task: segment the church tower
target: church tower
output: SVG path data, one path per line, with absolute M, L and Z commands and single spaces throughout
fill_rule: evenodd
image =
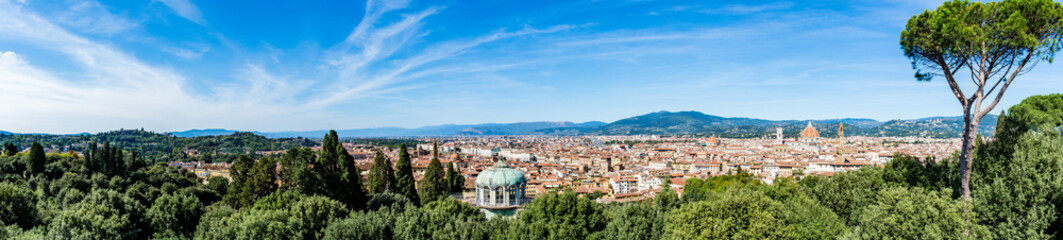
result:
M 839 139 L 844 138 L 844 136 L 843 123 L 839 122 L 838 129 L 838 137 Z

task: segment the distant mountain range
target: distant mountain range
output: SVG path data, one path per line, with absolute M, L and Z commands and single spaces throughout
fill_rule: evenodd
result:
M 935 117 L 907 120 L 891 120 L 883 123 L 872 119 L 851 118 L 818 120 L 769 120 L 749 118 L 732 118 L 709 115 L 695 111 L 668 112 L 662 111 L 623 119 L 610 123 L 596 121 L 577 123 L 564 121 L 558 122 L 530 122 L 474 124 L 454 124 L 409 128 L 390 127 L 336 130 L 341 137 L 405 137 L 428 136 L 486 136 L 509 135 L 559 135 L 564 136 L 587 135 L 712 135 L 724 137 L 760 137 L 774 135 L 776 127 L 783 127 L 786 137 L 795 137 L 811 122 L 823 137 L 836 137 L 839 123 L 843 124 L 845 136 L 910 136 L 944 138 L 959 136 L 962 131 L 962 117 Z M 251 133 L 271 138 L 287 138 L 294 137 L 319 138 L 327 133 L 327 129 L 313 131 L 253 132 Z M 223 129 L 196 129 L 169 133 L 178 137 L 191 137 L 229 135 L 242 131 Z M 987 115 L 981 122 L 980 133 L 984 135 L 992 135 L 995 130 L 997 115 Z M 0 131 L 0 134 L 13 134 Z
M 776 127 L 782 127 L 786 137 L 796 137 L 810 123 L 815 127 L 821 136 L 837 136 L 838 124 L 842 123 L 844 133 L 848 136 L 911 136 L 945 138 L 950 137 L 958 137 L 962 130 L 962 117 L 935 117 L 911 120 L 894 120 L 882 122 L 871 119 L 857 119 L 853 118 L 818 120 L 769 120 L 745 118 L 729 118 L 704 114 L 696 111 L 672 112 L 662 111 L 620 120 L 602 126 L 582 128 L 560 128 L 539 130 L 538 133 L 553 135 L 715 135 L 725 137 L 757 137 L 774 135 Z M 995 130 L 997 115 L 987 115 L 980 123 L 980 133 L 991 136 Z
M 416 128 L 407 128 L 391 127 L 337 130 L 337 135 L 345 137 L 401 137 L 424 136 L 454 136 L 463 135 L 470 136 L 493 135 L 513 135 L 542 134 L 535 131 L 546 129 L 583 128 L 591 128 L 604 125 L 607 123 L 595 121 L 580 123 L 566 122 L 543 122 L 498 123 L 478 124 L 468 124 L 464 125 L 454 124 L 431 126 Z M 314 131 L 255 132 L 252 133 L 272 138 L 304 137 L 309 138 L 318 138 L 327 134 L 328 130 L 316 130 Z M 232 134 L 240 131 L 223 129 L 204 129 L 200 130 L 191 130 L 179 132 L 172 132 L 173 136 L 186 137 L 224 135 Z

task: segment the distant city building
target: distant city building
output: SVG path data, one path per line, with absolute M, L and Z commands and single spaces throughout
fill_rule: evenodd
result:
M 776 127 L 776 137 L 775 144 L 783 144 L 783 128 L 781 127 Z
M 843 123 L 839 122 L 838 131 L 838 137 L 839 139 L 844 138 L 844 136 Z

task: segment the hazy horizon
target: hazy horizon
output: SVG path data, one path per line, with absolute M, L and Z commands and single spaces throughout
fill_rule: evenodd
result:
M 82 134 L 86 133 L 91 134 L 120 130 L 141 129 L 148 131 L 164 133 L 194 131 L 219 130 L 246 132 L 279 133 L 288 132 L 305 132 L 335 130 L 352 130 L 373 129 L 394 128 L 415 129 L 429 127 L 456 125 L 506 124 L 545 122 L 569 122 L 577 124 L 593 122 L 597 122 L 610 123 L 632 117 L 661 112 L 670 112 L 675 113 L 679 112 L 694 111 L 692 110 L 681 110 L 677 111 L 667 110 L 661 110 L 659 111 L 651 112 L 608 121 L 602 120 L 579 121 L 557 120 L 534 120 L 510 122 L 480 122 L 458 123 L 446 123 L 408 127 L 390 126 L 378 126 L 346 128 L 315 128 L 308 126 L 304 129 L 270 130 L 246 129 L 211 127 L 205 127 L 167 130 L 163 129 L 153 129 L 141 127 L 121 127 L 96 131 L 66 132 L 20 132 L 0 129 L 0 131 L 4 131 L 19 134 L 48 134 L 61 135 Z M 902 119 L 898 118 L 888 119 L 876 119 L 855 117 L 847 118 L 830 118 L 808 119 L 762 119 L 760 120 L 779 121 L 818 121 L 848 119 L 865 119 L 877 121 L 883 123 L 894 120 L 914 120 L 932 118 L 959 117 L 960 116 L 927 116 L 925 117 L 908 118 Z M 728 118 L 749 118 L 740 116 L 721 116 L 708 113 L 702 113 L 707 115 L 711 115 Z M 996 115 L 996 113 L 991 113 L 988 115 Z
M 499 1 L 443 2 L 392 1 L 249 4 L 207 1 L 167 0 L 145 2 L 0 0 L 0 90 L 0 131 L 65 134 L 141 128 L 165 132 L 215 128 L 265 132 L 392 127 L 412 128 L 449 124 L 509 123 L 542 121 L 607 122 L 658 111 L 698 111 L 710 115 L 778 120 L 867 118 L 879 121 L 961 115 L 961 108 L 942 79 L 919 83 L 898 44 L 899 34 L 910 16 L 940 5 L 941 1 L 815 2 L 772 1 L 732 3 L 629 1 L 522 2 Z M 1063 91 L 1063 66 L 1043 62 L 1010 87 L 993 115 L 1029 96 Z

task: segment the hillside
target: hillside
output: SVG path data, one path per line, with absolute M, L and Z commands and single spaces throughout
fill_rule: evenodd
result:
M 941 138 L 958 137 L 962 129 L 962 117 L 937 117 L 909 120 L 894 120 L 883 123 L 875 120 L 854 118 L 818 120 L 770 120 L 747 118 L 731 118 L 709 115 L 694 111 L 673 112 L 661 111 L 619 120 L 611 123 L 596 127 L 590 127 L 540 130 L 539 133 L 553 135 L 713 135 L 725 137 L 760 137 L 773 135 L 777 127 L 783 128 L 785 137 L 797 137 L 810 121 L 822 136 L 837 136 L 838 124 L 843 123 L 846 136 L 912 136 Z M 987 115 L 981 123 L 981 134 L 992 135 L 996 124 L 997 115 Z

